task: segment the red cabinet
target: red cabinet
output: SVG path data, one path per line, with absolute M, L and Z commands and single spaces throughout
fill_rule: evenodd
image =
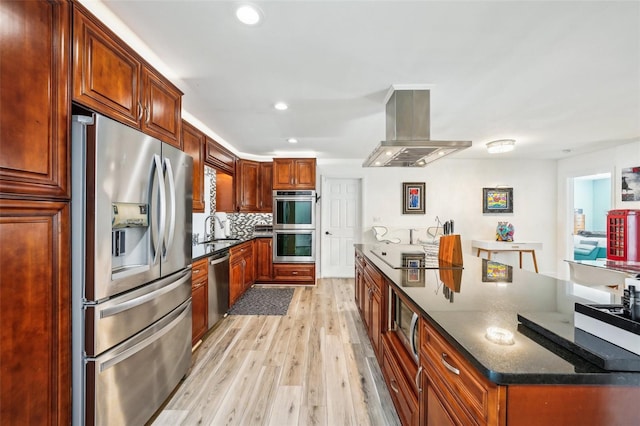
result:
M 613 210 L 608 212 L 607 217 L 607 259 L 621 261 L 640 261 L 640 210 Z

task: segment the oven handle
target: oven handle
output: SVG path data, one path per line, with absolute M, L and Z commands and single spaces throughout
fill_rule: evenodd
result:
M 276 202 L 279 201 L 306 201 L 315 202 L 315 197 L 311 196 L 277 196 L 273 198 Z
M 416 337 L 415 339 L 416 334 L 416 330 L 418 323 L 418 317 L 417 313 L 414 312 L 412 318 L 410 328 L 410 343 L 411 349 L 413 353 L 414 358 L 418 359 L 418 351 Z

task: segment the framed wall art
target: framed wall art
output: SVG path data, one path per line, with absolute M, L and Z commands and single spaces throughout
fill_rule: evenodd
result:
M 403 207 L 402 214 L 425 214 L 425 182 L 413 182 L 407 183 L 406 181 L 403 185 Z
M 513 213 L 513 188 L 483 188 L 483 213 Z
M 640 166 L 635 166 L 637 167 L 621 168 L 620 185 L 620 200 L 623 202 L 636 202 L 640 201 Z

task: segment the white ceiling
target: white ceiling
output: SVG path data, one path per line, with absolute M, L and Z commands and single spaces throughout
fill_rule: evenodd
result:
M 599 1 L 494 1 L 253 1 L 264 13 L 264 21 L 254 27 L 242 26 L 233 15 L 237 1 L 104 0 L 102 5 L 86 0 L 84 4 L 112 27 L 105 6 L 141 40 L 116 27 L 121 36 L 184 91 L 183 106 L 188 118 L 196 119 L 236 152 L 264 156 L 284 155 L 301 156 L 311 153 L 321 159 L 364 159 L 385 136 L 384 101 L 391 84 L 431 86 L 431 138 L 441 140 L 472 140 L 473 147 L 454 155 L 458 158 L 489 158 L 484 144 L 495 139 L 516 138 L 516 150 L 499 158 L 555 159 L 640 140 L 640 1 Z M 288 111 L 276 111 L 272 105 L 279 100 L 289 104 Z M 290 136 L 300 139 L 296 146 L 285 142 Z

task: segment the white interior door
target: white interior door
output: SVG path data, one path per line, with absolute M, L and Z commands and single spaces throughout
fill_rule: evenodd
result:
M 322 182 L 322 198 L 321 240 L 321 277 L 352 277 L 354 273 L 354 240 L 360 229 L 361 193 L 361 180 L 354 178 L 324 178 Z

